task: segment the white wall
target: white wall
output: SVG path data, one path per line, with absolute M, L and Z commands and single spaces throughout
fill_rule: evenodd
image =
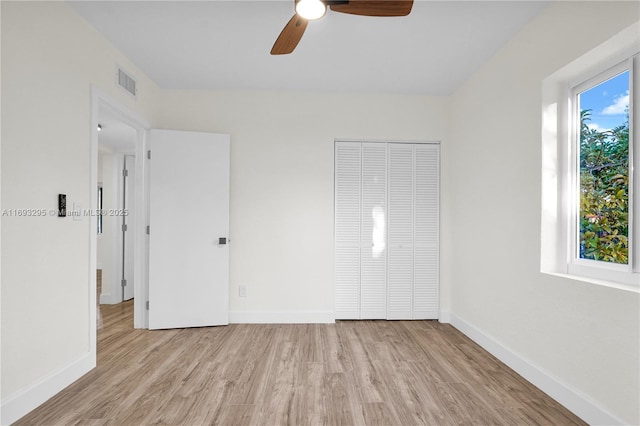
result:
M 540 274 L 541 85 L 544 78 L 626 27 L 639 18 L 638 2 L 559 2 L 546 9 L 453 95 L 449 140 L 443 155 L 446 185 L 442 193 L 456 194 L 449 201 L 451 244 L 456 250 L 449 267 L 452 320 L 500 345 L 626 423 L 639 424 L 639 336 L 639 294 Z
M 67 193 L 69 206 L 78 201 L 84 208 L 91 208 L 95 202 L 90 196 L 91 85 L 95 86 L 124 106 L 152 121 L 158 93 L 157 87 L 63 2 L 1 2 L 2 12 L 2 208 L 56 209 L 57 193 Z M 90 354 L 90 336 L 96 329 L 89 323 L 90 283 L 95 271 L 89 271 L 89 234 L 94 231 L 86 217 L 79 221 L 48 216 L 38 218 L 2 217 L 2 368 L 1 373 L 2 423 L 6 423 L 36 400 L 91 367 L 95 361 Z M 138 79 L 140 95 L 136 101 L 115 85 L 116 62 L 130 70 Z
M 407 140 L 444 140 L 446 98 L 418 96 L 358 95 L 260 92 L 209 92 L 171 91 L 164 93 L 163 110 L 158 122 L 165 128 L 231 133 L 231 231 L 230 308 L 232 321 L 296 321 L 333 319 L 334 280 L 333 275 L 333 151 L 335 138 Z M 247 298 L 238 297 L 238 285 L 247 285 Z

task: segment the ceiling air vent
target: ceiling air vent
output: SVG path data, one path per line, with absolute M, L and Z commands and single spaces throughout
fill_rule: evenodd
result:
M 118 67 L 117 74 L 117 84 L 131 94 L 131 95 L 136 96 L 136 82 L 134 78 L 129 74 L 121 68 Z

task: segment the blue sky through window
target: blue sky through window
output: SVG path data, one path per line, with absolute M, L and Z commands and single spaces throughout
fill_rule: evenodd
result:
M 612 129 L 625 123 L 627 115 L 626 110 L 629 104 L 629 71 L 626 71 L 580 94 L 580 110 L 591 109 L 591 120 L 589 123 L 589 127 L 599 130 L 603 130 Z

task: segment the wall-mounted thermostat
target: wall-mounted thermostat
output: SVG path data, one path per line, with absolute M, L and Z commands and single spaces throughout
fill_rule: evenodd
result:
M 58 194 L 58 217 L 66 217 L 66 194 Z

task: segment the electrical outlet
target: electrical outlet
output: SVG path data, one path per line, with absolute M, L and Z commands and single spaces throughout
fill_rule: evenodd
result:
M 247 286 L 245 285 L 240 285 L 239 288 L 239 296 L 242 297 L 247 297 Z

